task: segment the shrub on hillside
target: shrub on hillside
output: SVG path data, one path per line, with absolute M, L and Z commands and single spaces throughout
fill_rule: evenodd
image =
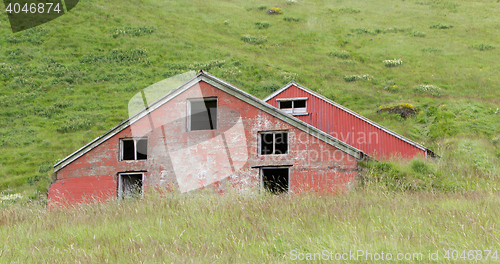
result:
M 280 8 L 278 7 L 274 7 L 276 8 L 272 8 L 267 11 L 267 14 L 272 15 L 278 15 L 282 14 L 282 12 Z
M 265 36 L 255 36 L 245 35 L 241 37 L 241 39 L 242 41 L 250 44 L 254 44 L 258 45 L 267 42 L 267 37 Z
M 388 34 L 386 33 L 398 33 L 409 32 L 413 29 L 409 28 L 404 28 L 391 27 L 387 28 L 381 29 L 377 29 L 376 28 L 375 33 L 379 34 L 380 33 Z
M 282 71 L 284 72 L 280 72 L 280 74 L 283 79 L 287 81 L 298 80 L 299 76 L 297 73 Z
M 422 50 L 423 52 L 427 52 L 432 53 L 438 52 L 441 50 L 431 47 L 426 47 L 428 48 L 423 48 Z
M 399 86 L 395 85 L 391 85 L 393 86 L 385 86 L 384 89 L 385 91 L 392 92 L 399 92 L 401 90 Z
M 410 36 L 417 37 L 425 37 L 426 35 L 425 33 L 417 31 L 414 31 L 410 33 L 412 35 Z
M 289 22 L 299 22 L 300 20 L 299 18 L 289 17 L 284 17 L 283 20 Z
M 133 36 L 137 37 L 139 36 L 148 35 L 154 33 L 156 29 L 153 27 L 148 27 L 144 26 L 142 27 L 125 27 L 113 28 L 111 31 L 113 38 L 117 38 L 121 36 Z
M 398 66 L 402 64 L 402 60 L 400 59 L 395 59 L 393 60 L 384 60 L 383 62 L 386 67 L 394 67 Z
M 446 25 L 436 24 L 429 27 L 432 29 L 449 29 L 453 28 L 453 25 Z
M 486 44 L 480 44 L 476 45 L 471 45 L 470 47 L 471 49 L 475 49 L 481 51 L 491 50 L 495 48 L 496 47 Z
M 270 24 L 267 22 L 256 22 L 255 25 L 256 25 L 258 29 L 266 29 L 270 27 Z
M 360 10 L 347 7 L 343 7 L 343 8 L 338 9 L 339 13 L 344 14 L 351 14 L 360 13 Z
M 25 88 L 27 92 L 33 91 L 40 86 L 40 82 L 37 80 L 33 80 L 33 78 L 21 76 L 19 76 L 14 78 L 12 82 L 7 85 L 7 87 L 14 89 L 16 89 Z
M 376 113 L 380 113 L 384 112 L 394 114 L 398 114 L 403 118 L 411 117 L 412 116 L 418 113 L 418 109 L 414 107 L 410 104 L 409 103 L 405 103 L 403 104 L 399 104 L 397 105 L 380 107 L 380 109 Z
M 443 166 L 449 166 L 449 164 L 439 164 L 430 159 L 423 160 L 418 158 L 409 161 L 393 159 L 394 160 L 360 162 L 360 165 L 362 169 L 358 177 L 358 187 L 365 189 L 381 187 L 387 190 L 394 191 L 440 191 L 454 191 L 466 188 L 465 184 L 461 181 L 460 183 L 455 180 L 450 180 L 439 168 Z
M 334 57 L 344 59 L 348 59 L 350 58 L 350 54 L 346 51 L 344 50 L 340 50 L 342 51 L 334 51 L 329 53 L 328 55 Z
M 426 94 L 438 97 L 441 96 L 442 92 L 441 93 L 441 88 L 438 87 L 433 85 L 419 85 L 412 88 L 414 93 Z
M 352 82 L 364 80 L 372 80 L 373 78 L 374 77 L 368 74 L 363 74 L 365 75 L 355 75 L 345 76 L 343 77 L 346 82 Z
M 148 57 L 148 52 L 144 49 L 136 49 L 128 51 L 122 50 L 114 50 L 105 54 L 96 54 L 90 53 L 85 55 L 80 61 L 81 63 L 88 64 L 128 64 L 142 62 L 146 62 Z
M 374 31 L 370 29 L 362 28 L 355 28 L 357 29 L 353 29 L 349 30 L 353 33 L 362 34 L 368 34 L 374 35 L 378 34 Z
M 62 125 L 58 128 L 56 130 L 61 133 L 65 133 L 72 132 L 85 129 L 88 129 L 92 124 L 91 120 L 86 118 L 77 117 L 73 117 L 68 120 Z
M 39 27 L 36 27 L 28 29 L 20 34 L 13 35 L 9 35 L 5 37 L 6 41 L 14 44 L 21 43 L 29 43 L 37 45 L 42 44 L 43 42 L 42 36 L 47 35 L 49 31 L 49 30 Z

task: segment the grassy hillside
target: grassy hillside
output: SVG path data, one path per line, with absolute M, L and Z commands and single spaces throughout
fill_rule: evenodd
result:
M 472 189 L 498 185 L 500 153 L 500 68 L 499 2 L 495 0 L 473 1 L 317 1 L 187 1 L 131 0 L 117 1 L 83 0 L 71 12 L 51 22 L 24 32 L 11 34 L 6 13 L 0 13 L 0 142 L 0 189 L 10 192 L 27 191 L 30 196 L 46 192 L 52 165 L 126 118 L 128 100 L 141 89 L 170 76 L 190 70 L 204 70 L 262 98 L 288 82 L 294 80 L 399 133 L 429 147 L 442 156 L 441 164 L 427 164 L 440 179 L 432 180 L 424 177 L 429 172 L 416 165 L 401 165 L 387 164 L 373 169 L 379 177 L 389 177 L 397 186 L 403 176 L 421 186 L 432 187 L 441 184 L 445 190 L 453 183 L 452 189 Z M 404 119 L 398 115 L 375 112 L 382 106 L 389 106 L 408 102 L 420 111 L 416 116 Z M 269 16 L 266 11 L 278 6 L 283 14 Z M 383 60 L 399 60 L 402 64 L 386 65 Z M 398 171 L 397 166 L 407 166 Z

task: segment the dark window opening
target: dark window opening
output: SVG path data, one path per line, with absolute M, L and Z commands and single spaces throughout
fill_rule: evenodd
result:
M 262 168 L 263 180 L 263 186 L 265 190 L 273 194 L 277 194 L 284 193 L 288 192 L 289 186 L 289 168 Z
M 148 142 L 147 138 L 141 138 L 137 139 L 123 139 L 121 149 L 122 147 L 122 157 L 121 155 L 122 160 L 146 160 L 147 158 L 147 154 Z
M 268 132 L 260 134 L 260 155 L 283 154 L 287 154 L 288 150 L 288 132 Z
M 134 140 L 123 140 L 123 157 L 122 155 L 123 160 L 135 160 L 135 146 Z
M 305 108 L 306 106 L 306 100 L 298 100 L 294 101 L 294 108 Z
M 276 133 L 275 136 L 275 154 L 286 154 L 288 149 L 288 140 L 287 133 Z
M 190 100 L 190 131 L 201 130 L 212 130 L 217 129 L 217 99 L 206 99 L 202 100 Z
M 141 173 L 131 173 L 129 174 L 120 174 L 119 178 L 120 178 L 119 186 L 118 197 L 122 199 L 142 197 L 142 188 L 143 174 Z
M 287 109 L 292 108 L 292 101 L 284 101 L 280 102 L 280 109 Z
M 274 149 L 273 151 L 274 140 L 273 136 L 275 136 L 271 133 L 267 133 L 265 134 L 261 134 L 261 155 L 266 155 L 273 154 Z

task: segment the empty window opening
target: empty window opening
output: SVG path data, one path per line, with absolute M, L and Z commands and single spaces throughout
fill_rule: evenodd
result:
M 146 138 L 139 138 L 137 139 L 132 138 L 128 139 L 122 139 L 121 150 L 122 148 L 122 160 L 145 160 L 147 159 L 147 155 L 148 141 Z
M 279 108 L 286 113 L 294 115 L 300 115 L 307 114 L 306 102 L 307 98 L 298 98 L 294 99 L 285 99 L 279 100 Z
M 143 173 L 123 173 L 119 174 L 118 197 L 119 199 L 135 198 L 142 197 L 143 193 Z
M 283 154 L 288 154 L 288 133 L 280 131 L 281 132 L 265 132 L 260 134 L 260 155 Z
M 293 101 L 284 101 L 280 102 L 280 109 L 292 109 L 293 107 Z
M 135 153 L 134 140 L 123 140 L 122 144 L 123 148 L 122 147 L 123 151 L 122 159 L 125 160 L 135 160 Z
M 289 134 L 281 132 L 283 133 L 275 133 L 275 154 L 286 154 L 288 150 L 288 135 Z
M 293 105 L 294 109 L 297 109 L 306 108 L 306 100 L 295 100 L 297 101 L 293 101 Z
M 272 133 L 265 133 L 261 134 L 261 155 L 266 155 L 273 154 L 274 144 L 274 134 Z
M 195 99 L 189 100 L 189 114 L 188 129 L 189 131 L 204 130 L 213 130 L 217 129 L 217 98 L 206 98 L 204 99 Z
M 287 193 L 289 189 L 289 168 L 262 168 L 262 181 L 264 189 L 269 192 L 273 194 Z

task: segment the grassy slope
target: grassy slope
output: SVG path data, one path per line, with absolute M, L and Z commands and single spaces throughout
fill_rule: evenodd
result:
M 264 1 L 118 1 L 83 0 L 70 13 L 34 30 L 16 34 L 10 33 L 6 14 L 0 13 L 0 89 L 0 188 L 45 192 L 49 182 L 50 166 L 126 118 L 128 100 L 142 88 L 168 77 L 192 69 L 203 69 L 260 97 L 264 97 L 292 79 L 412 139 L 435 149 L 448 163 L 458 158 L 460 166 L 453 169 L 465 175 L 498 175 L 500 120 L 500 82 L 498 73 L 499 37 L 498 32 L 500 4 L 496 1 L 377 1 L 316 1 L 292 3 L 284 0 L 271 3 Z M 375 114 L 380 106 L 408 102 L 422 110 L 416 117 L 405 120 L 396 115 Z M 440 96 L 414 92 L 413 87 L 421 84 L 432 84 L 442 88 Z M 134 31 L 142 27 L 155 30 L 152 34 L 112 36 L 117 30 Z M 343 76 L 370 74 L 374 78 L 368 81 L 346 82 Z M 281 7 L 283 15 L 270 16 L 259 6 Z M 382 60 L 402 58 L 403 64 L 398 67 L 386 68 Z M 246 43 L 241 39 L 246 35 L 267 41 L 261 44 Z M 350 58 L 342 59 L 327 55 L 332 52 L 346 50 Z M 259 29 L 255 22 L 268 22 L 269 28 Z M 490 45 L 493 49 L 477 50 L 479 44 Z M 454 27 L 447 29 L 430 28 L 437 24 Z M 470 184 L 465 180 L 466 185 L 481 186 L 489 183 Z M 283 21 L 284 16 L 298 21 Z

